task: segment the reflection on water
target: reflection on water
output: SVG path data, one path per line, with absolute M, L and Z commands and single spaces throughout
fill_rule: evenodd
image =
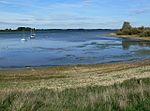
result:
M 126 61 L 137 60 L 141 59 L 150 58 L 150 43 L 148 42 L 135 41 L 131 40 L 118 38 L 114 37 L 107 37 L 103 35 L 111 32 L 101 31 L 92 31 L 88 32 L 82 31 L 64 31 L 62 32 L 56 31 L 54 32 L 37 32 L 36 39 L 27 41 L 28 42 L 22 42 L 19 40 L 23 37 L 21 33 L 6 33 L 0 34 L 0 67 L 14 67 L 37 66 L 51 66 L 55 65 L 76 64 L 85 64 L 106 63 L 115 62 Z M 30 36 L 30 33 L 26 33 L 26 36 Z
M 150 47 L 150 42 L 146 41 L 136 41 L 130 40 L 132 41 L 125 39 L 127 40 L 122 40 L 122 45 L 123 49 L 127 50 L 131 47 L 129 46 L 133 46 L 146 47 Z

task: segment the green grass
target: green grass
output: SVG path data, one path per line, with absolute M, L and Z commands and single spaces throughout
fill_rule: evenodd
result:
M 149 111 L 150 109 L 150 78 L 145 78 L 147 79 L 134 79 L 126 81 L 120 84 L 115 84 L 111 86 L 99 86 L 87 87 L 71 89 L 66 89 L 62 91 L 52 90 L 44 88 L 39 90 L 31 91 L 16 91 L 4 93 L 1 93 L 0 98 L 0 110 L 3 111 Z

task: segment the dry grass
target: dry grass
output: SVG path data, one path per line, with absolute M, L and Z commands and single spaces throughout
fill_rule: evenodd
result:
M 143 78 L 150 77 L 150 60 L 146 60 L 142 62 L 128 63 L 109 64 L 93 65 L 85 65 L 67 66 L 63 66 L 47 68 L 33 68 L 29 69 L 11 70 L 6 70 L 0 71 L 0 89 L 1 91 L 5 90 L 17 90 L 15 89 L 22 90 L 30 90 L 28 91 L 44 88 L 52 89 L 57 90 L 57 89 L 62 90 L 66 89 L 67 88 L 73 88 L 89 86 L 96 86 L 94 85 L 106 86 L 111 85 L 115 83 L 120 83 L 126 80 L 134 78 Z
M 139 35 L 118 35 L 115 33 L 111 33 L 106 35 L 107 36 L 112 36 L 122 38 L 133 39 L 137 40 L 150 41 L 150 37 L 139 37 Z
M 108 64 L 84 65 L 64 66 L 45 68 L 37 68 L 14 70 L 0 70 L 0 110 L 3 111 L 63 111 L 114 111 L 118 110 L 131 111 L 137 111 L 137 109 L 140 111 L 150 110 L 150 93 L 149 95 L 150 90 L 149 85 L 150 87 L 150 60 L 145 60 L 140 62 L 128 63 Z M 143 78 L 149 78 L 147 79 L 141 79 Z
M 117 84 L 110 86 L 99 86 L 87 87 L 66 89 L 62 91 L 58 90 L 54 91 L 49 89 L 43 88 L 39 90 L 33 91 L 21 91 L 15 90 L 17 91 L 3 93 L 0 99 L 0 107 L 1 111 L 149 111 L 150 109 L 150 87 L 149 89 L 150 83 L 150 79 L 148 78 L 146 79 L 134 79 L 127 81 L 126 81 L 121 84 Z M 141 83 L 137 82 L 139 81 L 143 81 Z

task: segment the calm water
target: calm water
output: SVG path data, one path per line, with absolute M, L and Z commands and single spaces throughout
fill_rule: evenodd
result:
M 52 32 L 37 32 L 36 39 L 34 40 L 28 40 L 27 42 L 23 42 L 20 40 L 23 36 L 22 33 L 15 32 L 13 33 L 0 33 L 0 67 L 3 68 L 21 67 L 34 66 L 52 66 L 56 65 L 77 64 L 85 64 L 106 63 L 110 63 L 114 62 L 140 60 L 147 58 L 150 58 L 150 43 L 148 42 L 142 42 L 125 39 L 118 38 L 114 37 L 107 37 L 102 34 L 110 33 L 107 31 L 54 31 Z M 29 33 L 24 34 L 28 37 Z

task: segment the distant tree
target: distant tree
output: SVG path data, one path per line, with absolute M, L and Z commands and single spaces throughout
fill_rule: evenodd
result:
M 30 31 L 32 29 L 29 27 L 19 27 L 18 26 L 17 31 Z
M 131 27 L 130 22 L 124 22 L 121 30 L 128 30 L 132 29 L 132 25 Z
M 9 29 L 5 29 L 0 31 L 8 31 L 6 32 L 11 31 L 12 31 L 11 28 Z
M 138 27 L 138 29 L 143 31 L 145 28 L 144 26 L 140 26 L 142 27 Z

